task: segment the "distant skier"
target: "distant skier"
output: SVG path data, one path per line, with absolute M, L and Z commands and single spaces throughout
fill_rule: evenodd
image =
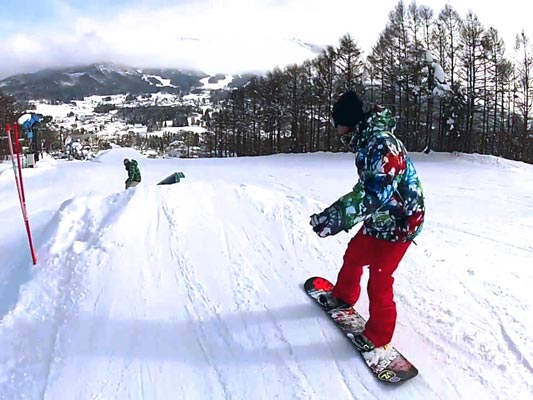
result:
M 39 142 L 34 132 L 35 127 L 37 127 L 41 122 L 49 122 L 51 119 L 51 117 L 47 117 L 46 121 L 43 115 L 39 114 L 29 113 L 25 113 L 18 118 L 18 122 L 22 127 L 23 131 L 26 136 L 28 140 L 30 154 L 34 154 L 34 162 L 39 162 L 39 148 L 38 144 Z
M 391 341 L 395 328 L 397 312 L 393 292 L 393 274 L 409 246 L 422 229 L 425 211 L 422 187 L 413 165 L 402 142 L 394 136 L 395 122 L 389 110 L 376 107 L 372 112 L 364 113 L 362 101 L 354 91 L 348 91 L 341 96 L 333 106 L 332 121 L 344 143 L 354 152 L 359 181 L 352 190 L 320 213 L 311 216 L 312 229 L 321 237 L 338 234 L 342 230 L 347 231 L 360 222 L 364 224 L 348 244 L 333 292 L 336 301 L 350 306 L 356 303 L 361 293 L 360 281 L 364 266 L 369 266 L 370 277 L 368 282 L 369 308 L 370 316 L 363 333 L 356 337 L 356 347 L 364 352 L 386 345 Z
M 138 165 L 137 161 L 133 159 L 131 160 L 124 158 L 124 164 L 125 168 L 128 173 L 128 178 L 125 182 L 125 187 L 126 189 L 137 186 L 141 181 L 141 174 Z

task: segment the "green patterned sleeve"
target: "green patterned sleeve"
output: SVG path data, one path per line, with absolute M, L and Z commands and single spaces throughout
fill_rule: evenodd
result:
M 361 184 L 357 184 L 351 192 L 343 196 L 330 206 L 327 208 L 320 214 L 326 217 L 327 223 L 328 236 L 336 234 L 343 230 L 347 231 L 356 224 L 364 219 L 363 212 L 364 191 Z
M 358 223 L 364 220 L 370 213 L 365 205 L 365 191 L 362 183 L 360 182 L 354 186 L 352 191 L 339 198 L 335 204 L 335 208 L 339 211 L 340 223 L 342 230 L 349 230 Z

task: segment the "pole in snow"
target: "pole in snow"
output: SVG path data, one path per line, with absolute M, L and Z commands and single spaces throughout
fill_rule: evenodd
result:
M 13 168 L 22 214 L 24 221 L 28 238 L 29 245 L 33 263 L 33 265 L 36 265 L 37 259 L 33 244 L 30 226 L 26 206 L 25 196 L 22 175 L 22 169 L 20 155 L 20 145 L 18 135 L 18 126 L 15 122 L 13 125 L 14 134 L 16 143 L 15 144 L 17 155 L 18 168 L 19 174 L 17 174 L 17 168 L 15 164 L 15 156 L 13 150 L 13 144 L 11 136 L 11 127 L 8 123 L 5 128 L 8 138 L 9 146 Z

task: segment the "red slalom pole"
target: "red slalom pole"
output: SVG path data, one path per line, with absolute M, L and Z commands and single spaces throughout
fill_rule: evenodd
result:
M 17 169 L 15 165 L 15 159 L 13 151 L 13 145 L 11 135 L 11 128 L 9 124 L 6 125 L 6 131 L 8 138 L 9 145 L 12 162 L 20 204 L 23 217 L 25 224 L 33 265 L 36 265 L 37 259 L 33 244 L 29 220 L 27 213 L 24 190 L 23 187 L 22 171 L 20 159 L 20 144 L 18 141 L 18 128 L 15 122 L 14 125 L 13 123 L 16 142 L 17 156 L 19 174 L 17 177 Z

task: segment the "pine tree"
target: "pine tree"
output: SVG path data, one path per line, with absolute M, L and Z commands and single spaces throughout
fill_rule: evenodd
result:
M 530 40 L 522 29 L 521 34 L 517 34 L 515 47 L 518 57 L 518 61 L 516 65 L 517 69 L 517 107 L 522 123 L 520 135 L 521 139 L 517 149 L 516 158 L 525 160 L 528 152 L 529 126 L 533 104 L 533 52 Z
M 5 95 L 0 89 L 0 132 L 4 133 L 3 132 L 4 128 L 7 124 L 11 124 L 16 121 L 17 116 L 21 114 L 20 104 L 18 104 L 13 96 Z M 7 140 L 0 140 L 0 159 L 5 158 L 10 154 L 10 152 Z
M 482 60 L 484 56 L 482 42 L 484 30 L 476 15 L 470 11 L 467 15 L 466 19 L 461 30 L 462 54 L 461 60 L 462 72 L 462 79 L 464 80 L 466 89 L 466 122 L 463 146 L 463 151 L 469 152 L 473 152 L 477 138 L 476 121 L 479 111 L 479 104 L 483 75 L 483 65 Z

